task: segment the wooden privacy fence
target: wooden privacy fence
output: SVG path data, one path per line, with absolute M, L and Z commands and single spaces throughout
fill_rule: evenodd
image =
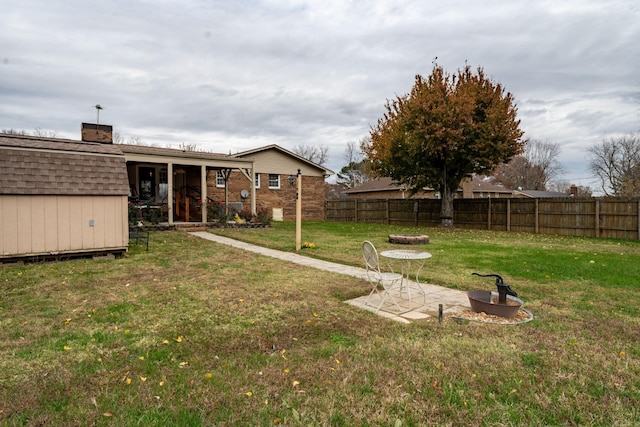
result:
M 546 199 L 504 198 L 506 199 L 454 199 L 454 226 L 462 228 L 481 229 L 548 234 L 627 239 L 640 239 L 640 200 L 607 198 L 603 199 L 590 198 L 586 199 L 560 198 Z M 441 201 L 436 199 L 353 199 L 351 200 L 331 200 L 326 202 L 326 220 L 380 223 L 397 225 L 436 226 L 440 224 L 440 209 Z

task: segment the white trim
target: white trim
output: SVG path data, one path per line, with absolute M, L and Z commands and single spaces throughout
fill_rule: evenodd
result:
M 281 187 L 281 179 L 279 174 L 269 174 L 268 183 L 268 188 L 271 189 L 280 189 Z M 277 186 L 272 186 L 272 177 L 276 177 L 277 179 Z

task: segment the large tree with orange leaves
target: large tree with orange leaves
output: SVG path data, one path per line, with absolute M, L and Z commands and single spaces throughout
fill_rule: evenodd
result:
M 362 146 L 374 175 L 390 177 L 399 183 L 406 184 L 414 194 L 425 187 L 432 188 L 439 192 L 442 198 L 441 226 L 453 226 L 453 198 L 462 180 L 474 173 L 487 175 L 499 164 L 508 162 L 512 157 L 522 152 L 524 144 L 516 115 L 517 111 L 512 95 L 506 92 L 500 83 L 495 83 L 485 76 L 484 71 L 481 67 L 474 73 L 468 65 L 454 75 L 447 74 L 440 65 L 435 65 L 427 80 L 417 74 L 414 86 L 409 94 L 387 101 L 385 114 L 372 129 L 370 141 Z

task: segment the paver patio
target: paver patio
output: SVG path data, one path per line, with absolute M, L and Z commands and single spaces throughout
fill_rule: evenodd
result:
M 410 280 L 409 286 L 413 287 L 420 286 L 426 297 L 414 296 L 410 304 L 404 293 L 400 295 L 396 293 L 393 294 L 400 306 L 400 310 L 389 300 L 377 311 L 380 300 L 380 296 L 372 295 L 367 304 L 365 305 L 366 295 L 345 302 L 349 304 L 378 314 L 382 316 L 396 321 L 408 323 L 414 320 L 425 319 L 434 316 L 438 317 L 439 305 L 442 304 L 444 313 L 460 311 L 470 307 L 466 292 L 430 284 L 419 284 Z M 194 236 L 259 254 L 322 270 L 351 276 L 367 280 L 366 270 L 362 268 L 344 265 L 316 259 L 289 252 L 280 251 L 262 247 L 202 231 L 188 233 Z

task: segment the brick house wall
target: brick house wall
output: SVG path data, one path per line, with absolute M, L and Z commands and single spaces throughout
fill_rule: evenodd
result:
M 256 209 L 268 209 L 269 216 L 273 215 L 272 208 L 281 208 L 283 212 L 283 220 L 295 220 L 297 185 L 290 186 L 287 175 L 280 175 L 280 189 L 270 189 L 268 185 L 269 174 L 263 173 L 260 176 L 260 188 L 256 188 Z M 325 205 L 326 193 L 324 176 L 306 176 L 302 175 L 302 220 L 323 220 L 325 215 Z M 228 183 L 228 192 L 229 202 L 242 202 L 244 207 L 248 209 L 251 203 L 250 196 L 244 202 L 241 197 L 241 191 L 246 190 L 250 193 L 250 183 L 246 177 L 239 172 L 231 172 Z M 207 175 L 207 193 L 209 198 L 220 202 L 224 202 L 224 187 L 216 187 L 216 171 L 209 171 Z

